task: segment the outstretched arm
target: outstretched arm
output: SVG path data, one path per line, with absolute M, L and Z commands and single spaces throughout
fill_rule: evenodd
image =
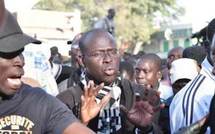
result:
M 138 128 L 141 130 L 145 131 L 149 131 L 152 130 L 153 127 L 152 126 L 154 119 L 154 118 L 156 114 L 160 109 L 164 107 L 164 104 L 160 104 L 160 99 L 158 91 L 154 90 L 146 90 L 146 93 L 144 97 L 143 97 L 144 99 L 139 100 L 134 103 L 133 107 L 129 110 L 127 109 L 123 106 L 121 106 L 122 111 L 124 111 L 126 116 L 127 116 L 128 120 Z
M 196 134 L 200 133 L 202 125 L 203 126 L 204 125 L 208 118 L 208 115 L 204 116 L 203 118 L 196 122 L 190 125 L 191 126 L 184 127 L 180 129 L 178 129 L 180 130 L 174 133 L 176 134 Z
M 84 125 L 78 122 L 77 122 L 70 124 L 63 132 L 63 134 L 95 134 L 95 133 Z

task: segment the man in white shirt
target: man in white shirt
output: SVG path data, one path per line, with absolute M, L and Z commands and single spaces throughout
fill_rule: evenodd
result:
M 180 128 L 189 126 L 202 118 L 209 113 L 209 109 L 211 101 L 212 98 L 215 92 L 215 75 L 212 73 L 214 60 L 213 52 L 209 48 L 208 55 L 205 59 L 202 64 L 202 68 L 199 75 L 196 77 L 191 81 L 175 95 L 172 102 L 170 106 L 170 121 L 171 133 L 174 133 L 180 129 Z M 215 19 L 213 19 L 209 24 L 207 30 L 206 35 L 210 42 L 212 42 L 212 35 L 214 34 L 215 28 Z M 211 46 L 213 48 L 215 44 L 214 40 Z M 208 130 L 207 133 L 210 133 L 210 130 Z

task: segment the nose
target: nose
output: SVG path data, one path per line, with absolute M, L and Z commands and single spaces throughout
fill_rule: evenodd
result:
M 138 71 L 140 72 L 136 73 L 136 78 L 141 79 L 145 78 L 144 77 L 144 75 L 143 71 Z
M 103 61 L 103 62 L 107 63 L 111 62 L 113 57 L 107 52 L 105 52 L 103 58 L 104 56 Z
M 16 66 L 23 67 L 25 63 L 24 60 L 24 56 L 21 54 L 17 55 L 19 56 L 14 57 L 13 62 L 14 60 L 14 65 Z

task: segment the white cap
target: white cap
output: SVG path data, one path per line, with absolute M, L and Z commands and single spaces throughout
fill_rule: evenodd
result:
M 198 67 L 199 69 L 197 62 L 195 60 L 187 58 L 182 58 L 178 59 L 172 62 L 171 65 L 170 74 L 170 78 L 171 84 L 174 84 L 177 80 L 182 79 L 189 79 L 191 80 L 198 75 Z

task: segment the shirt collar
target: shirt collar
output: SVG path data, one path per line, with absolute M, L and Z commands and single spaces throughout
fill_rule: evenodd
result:
M 202 63 L 201 66 L 202 67 L 200 73 L 201 74 L 206 75 L 204 76 L 209 77 L 214 80 L 215 80 L 215 75 L 212 74 L 213 67 L 209 62 L 207 58 L 207 56 Z

